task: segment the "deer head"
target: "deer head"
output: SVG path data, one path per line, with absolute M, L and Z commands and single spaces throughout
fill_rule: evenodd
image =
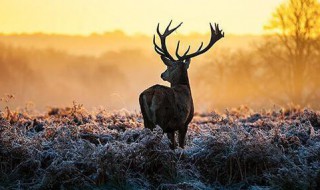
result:
M 163 56 L 161 56 L 162 61 L 167 65 L 167 69 L 161 74 L 161 78 L 165 81 L 167 81 L 172 84 L 177 84 L 182 83 L 181 79 L 186 78 L 188 68 L 190 63 L 190 59 L 183 61 L 179 62 L 179 61 L 174 62 Z M 184 76 L 186 77 L 183 77 Z
M 178 42 L 176 49 L 176 55 L 177 59 L 174 59 L 172 55 L 170 55 L 166 46 L 166 38 L 173 32 L 182 25 L 182 22 L 177 26 L 172 29 L 170 27 L 172 19 L 169 24 L 162 35 L 159 28 L 160 27 L 158 23 L 157 29 L 157 33 L 160 39 L 161 47 L 158 46 L 156 42 L 155 36 L 154 34 L 153 40 L 155 51 L 160 55 L 163 62 L 167 67 L 166 71 L 161 74 L 161 78 L 166 81 L 170 82 L 171 84 L 180 83 L 184 81 L 183 76 L 187 76 L 187 70 L 190 64 L 191 58 L 195 57 L 207 51 L 220 39 L 224 37 L 224 33 L 219 28 L 218 24 L 215 24 L 213 28 L 210 22 L 211 36 L 210 41 L 208 45 L 203 49 L 203 41 L 197 51 L 193 53 L 188 54 L 190 50 L 190 45 L 182 56 L 179 54 L 179 50 L 180 40 Z

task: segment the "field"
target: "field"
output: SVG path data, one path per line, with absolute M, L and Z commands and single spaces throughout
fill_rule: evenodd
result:
M 187 133 L 187 145 L 185 149 L 170 150 L 168 140 L 159 127 L 152 131 L 143 128 L 143 120 L 140 113 L 134 113 L 123 110 L 116 112 L 109 112 L 102 109 L 92 112 L 87 111 L 80 105 L 75 104 L 71 107 L 61 108 L 52 108 L 45 114 L 35 113 L 29 110 L 12 111 L 8 108 L 1 111 L 0 120 L 0 189 L 320 189 L 320 113 L 314 110 L 297 108 L 254 111 L 246 107 L 241 107 L 237 109 L 227 110 L 223 113 L 214 112 L 208 113 L 196 113 Z

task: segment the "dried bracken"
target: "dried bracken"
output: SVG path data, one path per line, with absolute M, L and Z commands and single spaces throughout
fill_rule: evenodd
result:
M 320 113 L 309 109 L 300 109 L 296 108 L 254 112 L 247 107 L 226 111 L 223 115 L 215 112 L 196 114 L 190 125 L 185 149 L 170 150 L 169 141 L 158 126 L 154 131 L 143 128 L 143 122 L 141 114 L 123 110 L 116 112 L 109 112 L 102 110 L 95 112 L 88 112 L 80 105 L 75 104 L 70 108 L 53 108 L 43 115 L 29 115 L 25 112 L 13 111 L 8 108 L 0 113 L 0 189 L 97 189 L 101 188 L 114 189 L 320 189 Z

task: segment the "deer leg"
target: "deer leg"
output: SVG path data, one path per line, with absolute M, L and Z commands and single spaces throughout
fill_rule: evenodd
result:
M 189 126 L 187 126 L 183 129 L 179 130 L 179 146 L 182 148 L 184 148 L 185 144 L 185 139 L 187 131 L 187 127 Z
M 169 132 L 171 133 L 167 133 L 167 135 L 170 141 L 170 147 L 173 151 L 175 149 L 176 145 L 175 137 L 175 133 L 173 132 Z
M 144 124 L 145 128 L 150 128 L 148 129 L 153 130 L 156 126 L 147 118 L 148 117 L 144 115 L 142 111 L 143 118 L 144 120 Z
M 150 120 L 148 115 L 147 112 L 145 104 L 146 104 L 143 100 L 142 96 L 140 94 L 139 100 L 141 111 L 143 117 L 144 123 L 145 128 L 148 128 L 152 130 L 156 127 L 154 123 Z

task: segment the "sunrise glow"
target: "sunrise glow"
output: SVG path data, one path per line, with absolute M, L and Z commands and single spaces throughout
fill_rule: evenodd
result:
M 173 19 L 175 23 L 182 21 L 186 24 L 178 31 L 184 33 L 188 33 L 195 32 L 204 33 L 208 31 L 208 22 L 219 22 L 227 33 L 240 34 L 261 34 L 263 31 L 263 24 L 268 21 L 272 12 L 279 3 L 279 0 L 229 0 L 225 1 L 215 0 L 194 0 L 190 1 L 178 0 L 173 1 L 167 0 L 158 1 L 142 0 L 131 1 L 131 0 L 118 1 L 104 0 L 79 0 L 75 1 L 51 0 L 35 0 L 31 1 L 9 0 L 2 0 L 0 8 L 0 21 L 1 25 L 0 29 L 0 33 L 34 33 L 38 32 L 47 33 L 54 33 L 76 35 L 87 35 L 93 33 L 103 33 L 107 31 L 122 30 L 129 34 L 152 34 L 157 23 L 166 23 Z

